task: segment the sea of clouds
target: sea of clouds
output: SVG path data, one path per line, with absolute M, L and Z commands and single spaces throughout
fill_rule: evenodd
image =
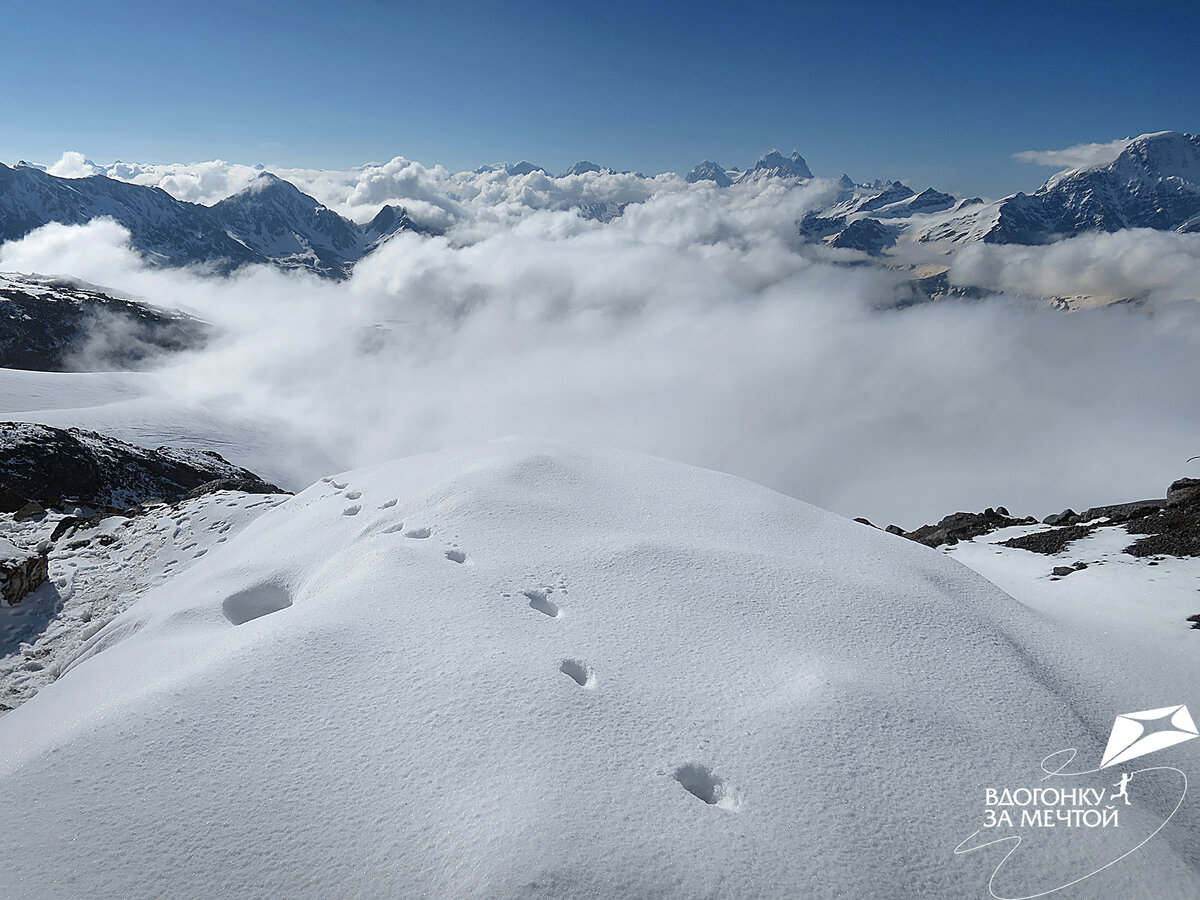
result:
M 518 432 L 630 448 L 736 473 L 839 512 L 912 527 L 954 511 L 1004 504 L 1017 515 L 1160 495 L 1200 449 L 1200 284 L 1200 236 L 1134 231 L 1078 238 L 1042 248 L 971 245 L 956 254 L 951 279 L 988 288 L 987 298 L 903 306 L 905 273 L 800 242 L 795 221 L 834 196 L 835 184 L 819 179 L 796 187 L 774 179 L 719 189 L 668 174 L 649 179 L 614 172 L 555 178 L 543 174 L 455 173 L 399 158 L 343 172 L 274 170 L 332 208 L 362 222 L 390 201 L 446 231 L 437 238 L 404 233 L 361 262 L 350 280 L 339 284 L 301 273 L 255 267 L 227 277 L 147 267 L 114 222 L 46 227 L 0 248 L 0 270 L 66 274 L 169 307 L 183 307 L 218 325 L 222 335 L 203 351 L 164 359 L 155 379 L 180 408 L 220 409 L 233 421 L 275 423 L 298 486 L 334 469 Z M 216 162 L 184 166 L 125 166 L 121 176 L 197 202 L 212 203 L 253 181 L 257 169 Z M 1030 297 L 1086 294 L 1142 301 L 1066 314 Z M 598 203 L 630 204 L 609 223 L 583 217 L 569 207 Z M 83 176 L 93 165 L 68 153 L 50 171 Z

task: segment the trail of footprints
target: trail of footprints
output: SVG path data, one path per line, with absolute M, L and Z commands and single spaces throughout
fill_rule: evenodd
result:
M 696 763 L 686 763 L 674 768 L 669 775 L 686 791 L 708 805 L 734 811 L 740 809 L 740 799 L 736 791 L 731 788 L 709 767 Z M 529 609 L 553 620 L 563 620 L 563 609 L 551 595 L 567 593 L 566 584 L 560 578 L 557 584 L 524 589 L 520 593 L 520 598 L 526 601 Z M 596 673 L 590 665 L 578 658 L 562 658 L 556 670 L 585 690 L 595 690 L 597 686 Z M 241 621 L 248 621 L 247 616 L 256 617 L 290 604 L 290 598 L 285 601 L 277 595 L 265 599 L 260 592 L 250 603 L 245 596 L 238 598 L 245 609 L 239 609 Z M 418 526 L 405 530 L 405 522 L 396 522 L 382 529 L 383 534 L 402 533 L 406 539 L 425 540 L 432 537 L 433 531 L 429 526 Z M 444 551 L 445 558 L 452 563 L 465 564 L 468 556 L 454 544 Z M 363 507 L 360 503 L 352 503 L 343 509 L 343 515 L 349 517 L 358 515 Z M 350 485 L 325 477 L 337 495 Z M 352 489 L 343 495 L 347 501 L 361 500 L 362 493 Z M 392 497 L 378 506 L 380 510 L 394 508 L 399 500 Z M 504 599 L 513 599 L 512 593 L 503 593 Z

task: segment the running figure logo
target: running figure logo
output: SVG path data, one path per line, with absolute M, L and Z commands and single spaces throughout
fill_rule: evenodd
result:
M 1116 792 L 1111 794 L 1110 799 L 1114 801 L 1119 798 L 1123 798 L 1126 805 L 1130 805 L 1130 801 L 1128 793 L 1128 785 L 1132 776 L 1128 773 L 1123 773 L 1119 783 L 1112 785 L 1120 789 Z

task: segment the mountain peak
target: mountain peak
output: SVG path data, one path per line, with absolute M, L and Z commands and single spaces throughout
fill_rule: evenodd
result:
M 685 178 L 686 183 L 692 184 L 702 181 L 712 181 L 720 187 L 728 187 L 733 183 L 733 179 L 729 177 L 725 168 L 716 162 L 709 160 L 705 160 L 692 169 Z
M 751 172 L 757 174 L 771 176 L 804 179 L 811 179 L 813 175 L 806 162 L 800 154 L 794 150 L 789 157 L 784 157 L 777 149 L 773 149 L 759 159 Z

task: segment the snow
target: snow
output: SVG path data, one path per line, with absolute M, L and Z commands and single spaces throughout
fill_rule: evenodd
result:
M 981 896 L 1000 854 L 952 854 L 977 825 L 984 787 L 1027 774 L 1046 753 L 1069 745 L 1098 760 L 1114 712 L 1143 708 L 1142 684 L 1113 679 L 1105 635 L 1080 645 L 1060 623 L 1027 608 L 944 554 L 860 525 L 736 478 L 639 455 L 513 438 L 331 476 L 268 510 L 182 571 L 152 587 L 93 637 L 103 651 L 82 655 L 32 700 L 0 719 L 0 798 L 7 825 L 0 872 L 8 896 L 766 897 Z M 1200 879 L 1184 859 L 1195 814 L 1174 823 L 1103 881 L 1112 896 L 1134 896 L 1150 877 L 1161 896 L 1195 896 Z M 1027 854 L 1019 873 L 1034 880 L 1089 866 L 1097 845 L 1076 840 Z M 1146 829 L 1147 816 L 1135 809 L 1129 827 Z
M 111 516 L 92 528 L 78 528 L 60 538 L 49 557 L 49 582 L 14 606 L 0 609 L 0 709 L 19 706 L 82 659 L 103 648 L 112 638 L 113 631 L 104 629 L 150 588 L 177 575 L 236 534 L 261 513 L 282 500 L 281 496 L 244 494 L 219 491 L 169 506 L 162 503 L 140 516 Z M 25 557 L 50 536 L 68 512 L 50 510 L 45 517 L 0 522 L 0 561 L 6 546 L 14 548 L 16 557 Z M 74 513 L 88 515 L 89 508 Z
M 190 404 L 166 388 L 155 373 L 106 372 L 102 373 L 48 373 L 0 368 L 0 416 L 3 420 L 88 429 L 144 447 L 172 446 L 200 450 L 213 450 L 271 482 L 292 490 L 303 486 L 319 475 L 321 462 L 328 464 L 327 455 L 282 420 L 237 415 L 213 404 Z

